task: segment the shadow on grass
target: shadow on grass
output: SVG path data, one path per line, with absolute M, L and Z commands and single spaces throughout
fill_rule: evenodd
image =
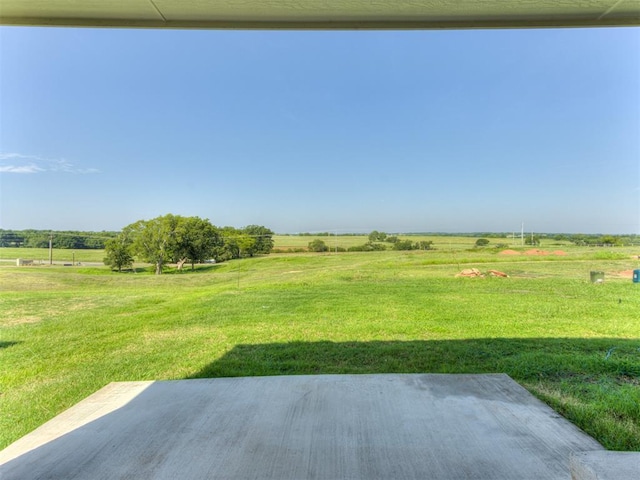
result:
M 162 272 L 163 275 L 190 274 L 194 274 L 211 272 L 220 267 L 220 264 L 196 264 L 194 269 L 191 268 L 191 264 L 187 264 L 179 271 L 174 265 L 170 264 L 164 266 Z M 114 274 L 136 274 L 155 275 L 155 266 L 152 265 L 148 266 L 142 266 L 124 269 L 120 271 L 114 270 L 108 270 Z M 94 273 L 99 270 L 93 269 L 94 270 L 84 269 L 88 272 Z
M 494 373 L 505 373 L 575 424 L 594 437 L 607 449 L 640 451 L 640 339 L 599 338 L 595 339 L 573 338 L 482 338 L 459 340 L 343 342 L 337 343 L 327 341 L 254 344 L 238 345 L 188 378 L 287 375 L 333 374 L 434 373 L 471 374 Z
M 178 269 L 173 265 L 168 265 L 163 268 L 162 275 L 174 275 L 193 274 L 210 273 L 217 269 L 219 269 L 221 264 L 195 264 L 193 270 L 191 264 L 185 264 L 182 269 Z M 155 273 L 155 267 L 147 267 L 146 271 L 150 273 Z
M 632 380 L 640 378 L 640 341 L 611 338 L 588 339 L 576 338 L 484 338 L 480 339 L 422 341 L 321 342 L 298 342 L 237 345 L 225 355 L 204 367 L 188 378 L 301 374 L 368 373 L 506 373 L 516 380 L 556 379 L 606 376 Z
M 10 347 L 18 344 L 22 342 L 12 341 L 0 341 L 0 349 L 2 349 Z

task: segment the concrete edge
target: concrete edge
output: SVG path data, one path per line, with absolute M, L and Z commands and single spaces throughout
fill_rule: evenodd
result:
M 112 382 L 53 418 L 39 427 L 11 444 L 0 452 L 0 466 L 55 439 L 102 417 L 124 406 L 155 382 L 151 381 L 139 381 L 137 382 Z M 60 428 L 61 424 L 70 428 Z
M 570 471 L 572 480 L 635 480 L 640 479 L 640 452 L 595 451 L 587 451 L 585 452 L 575 452 L 570 455 Z

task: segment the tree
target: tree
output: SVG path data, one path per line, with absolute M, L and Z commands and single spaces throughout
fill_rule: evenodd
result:
M 166 263 L 176 262 L 180 269 L 184 263 L 190 261 L 193 271 L 196 263 L 212 258 L 223 261 L 257 253 L 269 253 L 273 246 L 272 231 L 265 227 L 252 225 L 242 230 L 231 227 L 218 228 L 211 224 L 209 220 L 196 217 L 185 217 L 169 214 L 149 220 L 140 220 L 125 227 L 122 232 L 131 240 L 131 252 L 142 260 L 154 264 L 156 274 L 161 274 Z
M 18 233 L 10 230 L 4 230 L 0 229 L 0 247 L 21 247 L 24 243 L 24 237 Z
M 256 238 L 250 236 L 245 233 L 241 232 L 236 238 L 236 243 L 239 249 L 239 258 L 241 258 L 243 254 L 251 256 L 254 250 L 256 242 Z
M 376 230 L 374 230 L 369 234 L 368 239 L 369 237 L 369 242 L 372 243 L 378 241 L 383 242 L 387 238 L 387 234 L 383 232 L 380 232 Z
M 255 254 L 269 254 L 273 248 L 274 244 L 273 238 L 274 232 L 264 226 L 254 225 L 250 225 L 241 230 L 243 233 L 255 239 L 255 241 L 251 247 L 246 249 L 245 253 L 252 257 Z
M 386 250 L 386 246 L 379 243 L 368 242 L 361 245 L 355 245 L 348 248 L 348 251 L 366 252 L 377 251 L 382 251 Z
M 223 239 L 223 245 L 220 250 L 219 257 L 222 260 L 227 260 L 240 258 L 244 254 L 248 254 L 253 251 L 256 241 L 255 237 L 251 237 L 242 231 L 232 227 L 224 227 L 221 232 Z
M 410 250 L 414 249 L 414 244 L 410 241 L 412 240 L 398 240 L 398 241 L 394 243 L 393 249 L 396 250 Z
M 27 230 L 27 234 L 25 240 L 25 247 L 38 248 L 48 248 L 49 242 L 50 232 Z
M 197 217 L 188 217 L 184 218 L 180 218 L 176 227 L 176 243 L 174 255 L 174 260 L 179 261 L 189 260 L 193 271 L 195 267 L 195 264 L 216 256 L 218 249 L 223 245 L 223 241 L 217 229 L 208 220 Z
M 433 248 L 433 242 L 431 241 L 418 241 L 420 242 L 416 242 L 415 247 L 416 249 L 421 250 L 432 250 Z
M 164 265 L 174 259 L 178 251 L 178 239 L 176 233 L 178 226 L 182 219 L 182 217 L 169 214 L 149 220 L 141 220 L 127 226 L 123 231 L 126 235 L 132 238 L 132 251 L 143 260 L 155 265 L 155 271 L 156 275 L 161 274 Z
M 603 235 L 599 240 L 600 243 L 604 246 L 616 246 L 620 244 L 620 242 L 618 238 L 612 235 Z
M 475 245 L 477 247 L 482 247 L 486 246 L 491 242 L 487 239 L 485 238 L 480 238 L 476 240 Z
M 114 238 L 107 240 L 105 244 L 105 251 L 106 255 L 103 260 L 104 264 L 119 272 L 121 272 L 123 268 L 132 266 L 134 260 L 131 251 L 132 243 L 125 233 L 123 233 Z
M 316 239 L 308 243 L 308 250 L 312 252 L 327 252 L 329 249 L 325 242 L 319 239 Z
M 540 237 L 536 235 L 528 235 L 530 236 L 525 236 L 524 241 L 525 244 L 528 245 L 536 246 L 540 245 Z

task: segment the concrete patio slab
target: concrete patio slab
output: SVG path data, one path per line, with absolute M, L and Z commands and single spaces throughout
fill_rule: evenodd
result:
M 570 479 L 569 454 L 603 449 L 597 442 L 535 398 L 506 375 L 385 374 L 381 375 L 329 375 L 227 378 L 111 384 L 0 452 L 0 478 L 5 479 L 192 479 L 196 478 L 263 479 L 563 479 Z
M 598 450 L 593 452 L 573 452 L 570 458 L 570 471 L 572 480 L 634 480 L 640 479 L 640 452 L 627 452 L 605 451 Z

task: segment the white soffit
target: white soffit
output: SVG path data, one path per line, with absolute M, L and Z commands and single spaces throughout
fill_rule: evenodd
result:
M 427 29 L 488 28 L 640 26 L 640 0 L 313 0 L 0 0 L 0 25 L 175 28 L 305 29 Z

